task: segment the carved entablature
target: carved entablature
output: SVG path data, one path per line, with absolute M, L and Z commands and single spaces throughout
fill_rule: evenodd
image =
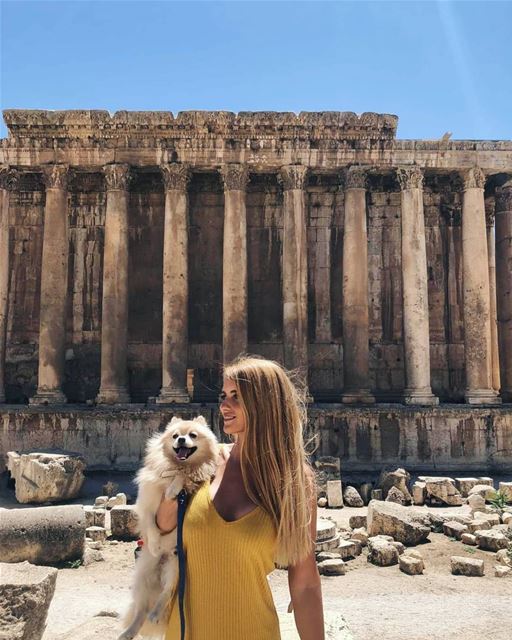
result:
M 46 189 L 59 189 L 66 190 L 68 187 L 69 169 L 67 165 L 63 164 L 50 164 L 41 167 L 43 179 Z
M 245 190 L 249 180 L 249 173 L 247 165 L 236 163 L 222 165 L 220 172 L 224 185 L 224 190 Z
M 404 167 L 397 167 L 396 174 L 401 190 L 416 189 L 423 189 L 423 173 L 419 167 L 415 166 L 406 166 Z
M 344 173 L 345 187 L 347 189 L 367 189 L 367 169 L 363 167 L 354 165 L 346 169 Z
M 369 148 L 389 148 L 395 139 L 398 120 L 397 116 L 388 114 L 341 112 L 241 112 L 237 114 L 226 111 L 183 111 L 174 116 L 172 112 L 141 112 L 119 111 L 112 115 L 106 111 L 87 110 L 65 111 L 5 110 L 3 116 L 9 131 L 8 145 L 69 148 L 100 146 L 104 148 L 129 147 L 147 148 L 153 146 L 178 149 L 195 148 L 218 148 L 217 139 L 224 139 L 223 148 L 279 149 L 280 148 L 308 149 Z
M 3 189 L 12 192 L 17 190 L 19 186 L 19 174 L 16 170 L 11 168 L 3 164 L 0 168 L 0 189 Z
M 300 165 L 287 165 L 282 167 L 281 168 L 278 177 L 279 182 L 281 183 L 284 190 L 304 189 L 306 183 L 307 173 L 307 167 Z
M 128 190 L 131 179 L 130 166 L 129 164 L 121 163 L 110 164 L 104 165 L 103 169 L 105 178 L 105 182 L 107 190 Z
M 499 213 L 512 211 L 512 177 L 500 187 L 496 189 L 496 211 Z
M 473 167 L 461 173 L 461 176 L 463 180 L 463 190 L 473 188 L 485 189 L 485 175 L 483 171 L 478 167 Z
M 191 177 L 191 173 L 189 165 L 181 163 L 170 163 L 160 165 L 165 190 L 175 190 L 186 191 Z

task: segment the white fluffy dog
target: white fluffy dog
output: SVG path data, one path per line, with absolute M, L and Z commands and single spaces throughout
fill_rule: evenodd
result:
M 221 446 L 201 415 L 193 420 L 184 420 L 174 417 L 163 432 L 153 435 L 147 443 L 144 465 L 137 474 L 138 495 L 135 507 L 139 522 L 139 529 L 143 542 L 142 550 L 136 561 L 132 592 L 132 602 L 124 618 L 124 630 L 117 640 L 131 640 L 138 634 L 148 637 L 161 638 L 165 633 L 169 613 L 168 605 L 178 581 L 177 528 L 162 536 L 155 523 L 155 517 L 163 495 L 167 498 L 174 498 L 184 489 L 189 495 L 194 493 L 202 483 L 213 476 L 221 459 Z

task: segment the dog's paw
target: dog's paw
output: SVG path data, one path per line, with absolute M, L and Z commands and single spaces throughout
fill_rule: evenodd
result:
M 135 636 L 135 634 L 129 633 L 127 630 L 120 635 L 118 636 L 117 640 L 133 640 L 133 639 Z
M 155 608 L 149 613 L 147 617 L 150 622 L 154 624 L 158 624 L 161 620 L 161 612 L 159 608 Z

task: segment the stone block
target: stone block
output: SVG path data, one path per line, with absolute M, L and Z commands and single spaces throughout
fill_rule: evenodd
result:
M 371 491 L 371 500 L 375 500 L 382 501 L 383 499 L 383 493 L 381 489 L 375 489 Z
M 403 554 L 399 556 L 399 567 L 401 571 L 409 575 L 421 575 L 424 570 L 424 563 L 422 559 Z
M 388 540 L 384 539 L 379 536 L 369 537 L 368 544 L 369 553 L 368 556 L 368 562 L 380 566 L 389 566 L 397 564 L 399 560 L 399 554 L 397 548 Z
M 468 497 L 470 490 L 475 486 L 481 483 L 480 479 L 476 478 L 467 477 L 465 478 L 455 478 L 455 483 L 456 487 L 459 491 L 462 497 Z
M 365 528 L 358 528 L 353 530 L 352 534 L 351 539 L 360 541 L 361 545 L 363 547 L 367 545 L 368 538 L 369 536 Z
M 452 520 L 444 523 L 443 526 L 443 531 L 446 536 L 452 537 L 458 540 L 460 540 L 463 533 L 468 532 L 468 526 L 462 524 L 458 522 Z
M 477 545 L 477 541 L 476 536 L 471 533 L 462 533 L 461 538 L 461 542 L 464 544 L 471 546 L 475 546 Z
M 317 506 L 321 508 L 323 508 L 327 507 L 328 503 L 327 498 L 323 497 L 319 497 L 317 501 Z
M 412 485 L 412 499 L 414 504 L 420 506 L 424 504 L 426 496 L 426 483 L 417 481 Z
M 496 551 L 507 548 L 508 544 L 508 538 L 501 532 L 490 529 L 488 530 L 479 530 L 475 532 L 478 547 L 483 550 Z
M 57 574 L 57 569 L 48 567 L 36 566 L 26 562 L 8 564 L 0 563 L 0 637 L 9 640 L 40 640 L 45 630 L 47 614 L 55 589 Z
M 86 536 L 93 541 L 98 541 L 102 543 L 106 542 L 106 529 L 102 527 L 93 526 L 86 529 Z
M 452 575 L 459 575 L 471 577 L 480 577 L 484 575 L 484 564 L 483 560 L 462 557 L 456 556 L 452 556 L 450 560 L 451 564 L 451 571 Z
M 404 505 L 410 504 L 407 499 L 405 495 L 401 490 L 396 487 L 391 487 L 385 499 L 388 502 L 392 502 L 397 504 Z
M 320 575 L 345 575 L 346 571 L 346 566 L 342 559 L 327 559 L 317 564 Z
M 507 503 L 512 503 L 512 482 L 499 482 L 499 491 L 505 494 L 507 498 Z
M 351 486 L 347 486 L 344 491 L 343 496 L 343 501 L 346 506 L 355 507 L 364 507 L 364 502 L 358 492 L 355 488 Z
M 485 497 L 477 493 L 468 496 L 467 502 L 473 514 L 478 511 L 482 511 L 485 507 Z
M 341 558 L 344 559 L 349 558 L 353 558 L 360 554 L 357 553 L 357 546 L 354 542 L 349 540 L 347 541 L 344 540 L 340 542 L 339 546 L 336 550 L 337 553 L 339 553 Z
M 107 504 L 109 499 L 108 496 L 97 496 L 95 500 L 95 507 L 106 507 Z
M 478 484 L 473 487 L 469 492 L 469 497 L 475 495 L 479 495 L 487 501 L 493 499 L 496 495 L 496 490 L 491 486 L 487 484 Z
M 492 526 L 500 524 L 500 517 L 498 513 L 492 512 L 493 513 L 485 512 L 474 512 L 473 516 L 475 520 L 480 520 L 488 522 Z
M 497 562 L 500 564 L 507 566 L 512 567 L 512 555 L 510 555 L 508 550 L 509 549 L 505 548 L 496 552 L 496 556 L 495 557 Z
M 447 477 L 427 477 L 425 481 L 426 486 L 427 500 L 432 503 L 450 506 L 460 506 L 462 503 L 462 497 L 455 485 L 455 481 L 451 478 Z
M 41 503 L 61 501 L 76 498 L 85 480 L 84 471 L 86 467 L 84 458 L 81 454 L 70 452 L 59 452 L 53 451 L 20 453 L 12 451 L 7 453 L 7 467 L 15 483 L 15 492 L 16 500 L 20 503 Z
M 476 519 L 472 521 L 467 525 L 468 532 L 472 534 L 479 530 L 491 529 L 491 524 L 486 520 L 478 519 Z
M 110 510 L 111 509 L 116 506 L 122 506 L 127 504 L 127 496 L 123 493 L 118 493 L 117 495 L 112 497 L 108 499 L 106 506 L 106 508 Z
M 336 525 L 330 520 L 323 518 L 317 518 L 317 525 L 316 542 L 322 542 L 328 540 L 332 538 L 336 535 Z
M 46 565 L 82 558 L 85 541 L 85 515 L 82 505 L 67 505 L 65 506 L 54 506 L 1 510 L 0 525 L 0 562 L 19 562 L 28 561 L 37 565 Z
M 512 569 L 509 567 L 501 565 L 498 565 L 494 567 L 495 571 L 495 577 L 501 577 L 499 578 L 507 577 L 512 575 Z
M 111 516 L 111 534 L 114 539 L 125 540 L 134 540 L 138 538 L 138 520 L 136 512 L 132 505 L 113 506 L 110 514 Z
M 426 521 L 421 522 L 414 519 L 416 515 L 412 509 L 407 507 L 388 502 L 372 500 L 369 505 L 367 517 L 368 521 L 368 535 L 373 536 L 381 534 L 391 535 L 396 540 L 406 545 L 415 545 L 427 539 L 431 529 L 423 523 Z M 423 513 L 420 517 L 424 517 Z
M 344 503 L 343 502 L 342 485 L 341 480 L 327 480 L 327 499 L 329 508 L 342 508 Z
M 411 504 L 412 500 L 408 487 L 408 484 L 410 480 L 410 475 L 404 468 L 399 468 L 393 471 L 383 471 L 380 476 L 379 481 L 379 486 L 383 493 L 384 498 L 386 499 L 391 488 L 394 487 L 398 489 L 404 496 L 405 504 Z
M 353 529 L 366 528 L 367 524 L 367 518 L 368 517 L 364 516 L 354 515 L 356 516 L 351 516 L 349 519 L 349 526 Z

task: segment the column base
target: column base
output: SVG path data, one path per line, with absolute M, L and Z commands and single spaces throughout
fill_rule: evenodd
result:
M 408 389 L 406 388 L 403 393 L 403 397 L 402 400 L 404 404 L 409 405 L 417 405 L 434 406 L 439 405 L 439 398 L 432 393 L 430 389 Z
M 128 391 L 123 387 L 117 387 L 113 388 L 104 388 L 100 390 L 96 398 L 96 404 L 129 404 L 131 400 Z
M 471 389 L 473 390 L 466 389 L 464 396 L 466 403 L 473 405 L 500 404 L 502 403 L 502 398 L 498 397 L 497 392 L 492 389 Z
M 63 392 L 59 389 L 46 390 L 44 389 L 38 389 L 35 396 L 29 398 L 29 404 L 38 406 L 51 405 L 58 405 L 67 403 L 67 399 Z
M 162 387 L 159 395 L 154 400 L 156 404 L 163 404 L 186 403 L 190 403 L 190 397 L 186 389 L 181 388 Z
M 370 393 L 369 389 L 355 389 L 353 390 L 347 390 L 343 392 L 342 399 L 343 404 L 375 404 L 375 397 Z

